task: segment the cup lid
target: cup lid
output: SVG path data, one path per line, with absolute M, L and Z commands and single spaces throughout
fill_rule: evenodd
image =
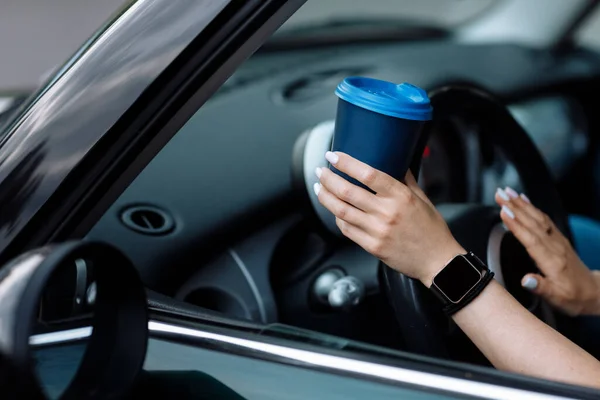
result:
M 346 77 L 338 86 L 335 93 L 340 98 L 359 107 L 378 113 L 394 117 L 412 120 L 427 121 L 432 119 L 432 107 L 426 92 L 422 89 L 409 83 L 402 83 L 398 85 L 390 82 L 364 77 Z

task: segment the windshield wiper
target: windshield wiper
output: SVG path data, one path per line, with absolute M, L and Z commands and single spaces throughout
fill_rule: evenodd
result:
M 308 24 L 282 30 L 278 32 L 267 42 L 262 46 L 261 51 L 274 51 L 300 49 L 310 47 L 322 47 L 353 43 L 371 43 L 375 42 L 427 40 L 444 38 L 449 36 L 450 32 L 445 29 L 413 21 L 393 19 L 335 19 L 316 24 Z

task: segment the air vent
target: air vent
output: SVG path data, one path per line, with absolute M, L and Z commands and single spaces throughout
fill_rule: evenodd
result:
M 121 215 L 121 220 L 125 226 L 137 232 L 149 235 L 165 235 L 172 231 L 175 225 L 173 218 L 166 212 L 156 207 L 147 205 L 141 205 L 139 206 L 131 206 L 125 209 Z

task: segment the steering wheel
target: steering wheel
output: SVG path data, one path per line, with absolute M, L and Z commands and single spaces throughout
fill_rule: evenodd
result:
M 549 215 L 559 229 L 571 240 L 567 217 L 549 170 L 537 149 L 527 134 L 502 103 L 491 94 L 482 89 L 467 85 L 442 87 L 429 94 L 434 110 L 434 120 L 442 120 L 457 117 L 479 124 L 489 141 L 513 164 L 519 175 L 528 196 L 536 206 Z M 525 250 L 511 234 L 502 225 L 497 207 L 464 203 L 438 205 L 438 209 L 444 217 L 456 239 L 465 248 L 473 252 L 495 272 L 497 280 L 526 307 L 549 325 L 556 327 L 557 316 L 546 302 L 521 288 L 520 280 L 525 273 L 537 272 L 537 268 Z M 385 266 L 382 275 L 382 287 L 395 313 L 407 350 L 421 354 L 453 359 L 460 358 L 453 350 L 461 333 L 449 318 L 442 314 L 439 300 L 419 282 L 395 271 Z M 429 137 L 431 125 L 424 127 L 421 143 L 411 166 L 413 173 L 417 177 L 423 151 Z

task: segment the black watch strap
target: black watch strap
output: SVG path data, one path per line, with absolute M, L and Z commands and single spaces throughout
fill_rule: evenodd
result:
M 493 278 L 494 274 L 474 253 L 470 252 L 469 253 L 455 256 L 436 276 L 430 288 L 442 302 L 444 305 L 443 310 L 446 315 L 451 316 L 473 301 L 485 288 L 489 284 Z

